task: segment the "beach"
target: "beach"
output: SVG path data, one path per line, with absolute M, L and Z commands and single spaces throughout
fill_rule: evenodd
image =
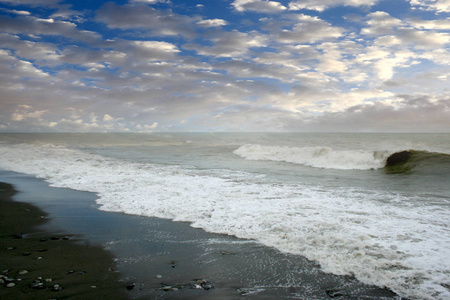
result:
M 10 270 L 3 275 L 14 279 L 15 287 L 7 288 L 6 283 L 1 286 L 1 295 L 13 299 L 48 299 L 52 297 L 82 299 L 239 299 L 243 297 L 253 299 L 302 299 L 306 298 L 325 299 L 335 298 L 344 299 L 359 297 L 366 299 L 400 299 L 389 290 L 363 284 L 351 276 L 336 276 L 322 272 L 316 264 L 298 256 L 285 254 L 255 242 L 224 235 L 212 234 L 190 227 L 188 223 L 103 212 L 96 209 L 92 195 L 67 189 L 51 188 L 41 180 L 10 172 L 2 172 L 0 178 L 14 183 L 21 191 L 16 195 L 11 185 L 2 183 L 1 188 L 2 213 L 1 254 L 1 270 Z M 61 196 L 70 202 L 65 205 L 55 200 Z M 36 282 L 42 282 L 44 288 L 31 288 Z M 56 284 L 63 288 L 59 291 L 53 290 Z M 15 194 L 20 202 L 10 201 Z M 48 209 L 46 213 L 33 205 Z M 27 199 L 34 204 L 23 203 Z M 22 270 L 29 271 L 20 276 Z M 65 228 L 70 234 L 60 229 Z
M 12 186 L 4 183 L 0 183 L 0 201 L 2 209 L 0 213 L 0 267 L 3 282 L 0 287 L 0 298 L 5 299 L 49 299 L 53 298 L 64 299 L 70 298 L 97 299 L 127 299 L 124 283 L 119 281 L 119 276 L 115 269 L 115 264 L 113 258 L 109 252 L 100 247 L 84 245 L 78 237 L 62 232 L 58 233 L 41 230 L 38 226 L 47 222 L 47 214 L 33 205 L 25 203 L 14 202 L 11 198 L 16 192 Z

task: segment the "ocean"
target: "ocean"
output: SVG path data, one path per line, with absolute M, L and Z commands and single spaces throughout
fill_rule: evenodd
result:
M 100 210 L 188 223 L 207 232 L 233 236 L 243 240 L 252 240 L 281 252 L 304 257 L 317 264 L 325 273 L 353 276 L 361 282 L 387 288 L 401 296 L 413 299 L 450 299 L 450 134 L 314 133 L 70 133 L 8 134 L 0 134 L 0 168 L 41 178 L 55 187 L 91 192 L 97 195 L 96 201 Z M 395 165 L 387 166 L 387 160 L 392 154 L 408 150 L 405 160 Z

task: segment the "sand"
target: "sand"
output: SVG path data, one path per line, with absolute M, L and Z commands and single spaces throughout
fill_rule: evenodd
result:
M 127 299 L 126 283 L 119 281 L 119 275 L 115 270 L 115 266 L 113 258 L 109 252 L 100 247 L 83 245 L 81 238 L 63 232 L 55 236 L 53 232 L 48 232 L 37 226 L 47 222 L 46 213 L 30 204 L 12 201 L 11 198 L 16 192 L 12 186 L 4 183 L 0 183 L 0 274 L 4 283 L 0 285 L 0 299 Z M 15 286 L 7 288 L 8 283 Z

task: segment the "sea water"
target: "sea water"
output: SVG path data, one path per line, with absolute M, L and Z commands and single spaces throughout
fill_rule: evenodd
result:
M 0 134 L 0 168 L 33 175 L 44 179 L 56 187 L 64 187 L 97 193 L 97 202 L 102 210 L 188 222 L 193 226 L 209 232 L 226 234 L 245 239 L 251 239 L 284 252 L 303 256 L 318 263 L 325 272 L 341 275 L 351 275 L 363 282 L 389 288 L 400 295 L 415 299 L 450 299 L 450 150 L 450 134 L 403 134 L 247 133 L 166 133 L 136 134 L 100 133 L 96 134 Z M 386 160 L 392 153 L 409 150 L 409 160 L 395 166 L 386 166 Z

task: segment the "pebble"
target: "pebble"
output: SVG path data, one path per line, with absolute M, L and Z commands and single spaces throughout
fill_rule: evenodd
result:
M 31 288 L 36 289 L 43 289 L 45 288 L 43 284 L 44 283 L 38 282 L 34 282 L 31 286 Z
M 51 278 L 47 278 L 46 280 L 45 278 L 45 282 L 49 283 L 53 281 L 52 280 Z
M 15 283 L 11 282 L 12 283 L 9 283 L 5 286 L 9 288 L 16 286 L 15 285 Z
M 26 270 L 21 270 L 20 272 L 19 270 L 19 275 L 24 275 L 28 273 L 28 271 Z
M 94 289 L 98 287 L 94 285 L 91 285 L 93 286 L 89 286 Z
M 126 286 L 127 290 L 131 290 L 134 289 L 135 285 L 135 283 L 131 283 L 133 284 L 130 284 Z
M 32 254 L 29 252 L 25 252 L 21 255 L 25 256 L 29 256 Z
M 44 257 L 39 257 L 36 259 L 40 260 Z
M 163 277 L 162 275 L 156 275 L 156 278 L 160 278 L 159 279 Z
M 55 284 L 52 289 L 54 291 L 59 291 L 63 289 L 59 284 Z
M 164 291 L 168 291 L 172 289 L 172 287 L 170 286 L 164 286 L 163 289 Z

